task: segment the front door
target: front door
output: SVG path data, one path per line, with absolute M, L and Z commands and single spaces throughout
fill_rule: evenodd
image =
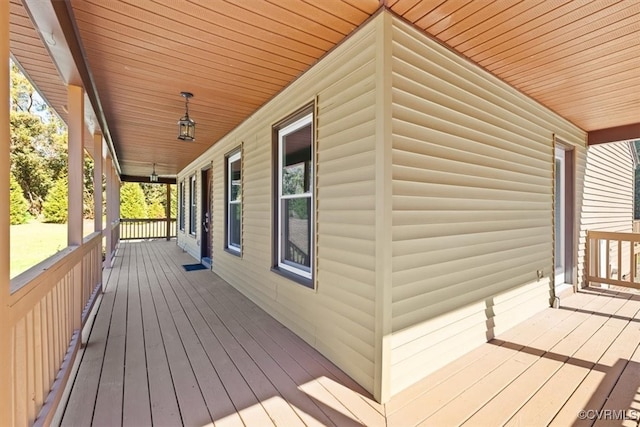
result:
M 212 242 L 212 234 L 211 230 L 212 221 L 211 214 L 212 216 L 211 201 L 212 177 L 211 168 L 202 170 L 202 199 L 202 214 L 201 237 L 201 259 L 203 264 L 210 268 L 211 266 Z

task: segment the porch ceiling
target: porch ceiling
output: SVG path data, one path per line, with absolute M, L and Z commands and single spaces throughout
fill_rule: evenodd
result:
M 93 105 L 102 110 L 124 175 L 147 176 L 154 162 L 159 175 L 173 175 L 254 112 L 366 20 L 380 7 L 380 0 L 333 0 L 223 1 L 195 0 L 185 4 L 170 0 L 103 1 L 98 0 L 69 0 L 67 10 L 84 51 L 79 58 L 85 60 L 101 105 Z M 416 0 L 383 0 L 389 9 L 587 131 L 637 124 L 640 120 L 640 3 L 635 0 L 609 1 L 497 1 L 445 0 L 428 2 Z M 11 46 L 14 56 L 57 109 L 66 102 L 66 92 L 51 82 L 52 76 L 60 82 L 56 68 L 46 57 L 43 42 L 37 47 L 35 30 L 27 31 L 26 14 L 21 12 L 19 0 L 11 0 Z M 197 122 L 196 141 L 188 143 L 176 140 L 177 121 L 184 113 L 184 101 L 179 92 L 190 91 L 196 95 L 190 102 L 190 116 Z M 60 20 L 60 0 L 53 0 Z

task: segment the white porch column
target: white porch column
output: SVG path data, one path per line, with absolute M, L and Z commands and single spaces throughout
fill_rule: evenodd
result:
M 83 240 L 83 207 L 84 151 L 83 147 L 84 125 L 84 91 L 80 86 L 68 85 L 68 167 L 69 171 L 68 180 L 68 245 L 81 245 Z
M 94 173 L 93 177 L 94 183 L 94 231 L 103 231 L 103 226 L 102 210 L 103 200 L 102 184 L 103 182 L 103 155 L 104 155 L 102 134 L 96 133 L 94 136 L 94 148 L 93 152 L 94 164 Z
M 10 283 L 10 217 L 9 194 L 10 154 L 10 93 L 9 42 L 9 20 L 10 10 L 8 1 L 0 1 L 0 63 L 4 64 L 0 68 L 0 386 L 0 425 L 12 425 L 12 396 L 11 357 L 13 350 L 11 346 L 11 331 L 12 325 L 9 309 Z

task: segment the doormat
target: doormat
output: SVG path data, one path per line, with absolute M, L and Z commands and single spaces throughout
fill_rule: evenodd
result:
M 199 263 L 197 264 L 188 264 L 182 265 L 185 270 L 185 271 L 189 271 L 204 270 L 208 268 Z

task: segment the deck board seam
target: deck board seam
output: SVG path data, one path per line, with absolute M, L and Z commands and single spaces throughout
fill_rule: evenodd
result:
M 275 425 L 275 421 L 269 411 L 264 406 L 260 399 L 255 393 L 255 391 L 244 375 L 243 376 L 241 366 L 238 366 L 233 356 L 229 351 L 228 347 L 223 342 L 224 340 L 219 336 L 219 332 L 217 332 L 212 328 L 211 319 L 203 313 L 194 300 L 190 298 L 185 289 L 185 293 L 198 314 L 207 325 L 209 331 L 216 340 L 229 359 L 244 382 L 255 398 L 256 403 L 260 405 L 265 413 Z M 220 316 L 207 304 L 207 308 L 216 319 L 219 324 L 223 327 L 226 332 L 243 350 L 248 357 L 253 360 L 240 345 L 237 339 L 222 320 Z M 183 281 L 190 283 L 190 281 L 186 274 L 180 271 L 178 267 L 173 271 L 177 271 L 181 273 L 182 280 L 175 280 L 182 285 Z M 230 400 L 237 411 L 237 406 L 231 396 L 227 386 L 223 381 L 221 381 Z M 174 258 L 167 256 L 164 260 L 164 264 L 177 262 Z M 211 360 L 210 361 L 220 379 L 221 376 L 215 365 L 215 361 Z M 202 338 L 198 336 L 199 340 L 202 346 Z M 177 267 L 177 263 L 173 265 Z M 206 352 L 208 357 L 210 355 Z

